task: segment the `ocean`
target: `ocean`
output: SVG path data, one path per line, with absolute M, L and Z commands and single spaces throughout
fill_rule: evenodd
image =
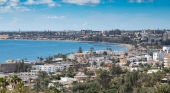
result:
M 37 60 L 38 57 L 41 57 L 46 58 L 46 57 L 55 55 L 59 53 L 67 54 L 68 53 L 77 52 L 80 46 L 81 48 L 82 46 L 82 50 L 85 51 L 90 51 L 90 48 L 93 47 L 95 51 L 96 50 L 106 50 L 106 48 L 110 48 L 113 50 L 120 50 L 124 51 L 128 49 L 124 47 L 119 44 L 111 44 L 103 43 L 87 42 L 69 41 L 46 41 L 28 40 L 0 40 L 0 63 L 4 63 L 7 61 L 5 60 L 10 60 L 25 59 L 25 57 L 28 61 L 32 61 Z

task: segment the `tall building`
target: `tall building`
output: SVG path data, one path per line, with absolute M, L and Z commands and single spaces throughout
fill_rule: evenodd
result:
M 81 30 L 81 35 L 90 35 L 92 32 L 92 30 Z
M 168 38 L 168 32 L 164 32 L 163 35 L 163 41 L 166 41 Z
M 160 51 L 158 52 L 153 52 L 153 60 L 155 61 L 159 61 L 164 60 L 164 56 L 166 53 L 167 52 Z
M 148 37 L 148 41 L 149 43 L 154 42 L 154 35 L 153 34 L 149 34 Z
M 164 67 L 165 67 L 169 68 L 170 66 L 170 53 L 166 54 L 165 53 L 164 62 Z

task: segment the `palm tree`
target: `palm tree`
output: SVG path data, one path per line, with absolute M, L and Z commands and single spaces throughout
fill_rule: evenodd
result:
M 107 51 L 104 51 L 103 53 L 104 57 L 104 61 L 106 61 Z
M 19 78 L 18 75 L 15 74 L 15 76 L 14 74 L 11 80 L 11 82 L 15 84 L 15 85 L 19 82 L 23 80 Z
M 6 86 L 9 85 L 9 84 L 6 78 L 0 78 L 0 93 L 6 93 L 7 90 Z
M 90 48 L 90 55 L 91 55 L 91 58 L 92 58 L 92 56 L 93 54 L 92 54 L 94 50 L 94 48 L 92 47 Z M 92 59 L 91 59 L 92 60 Z
M 90 49 L 91 54 L 94 50 L 94 48 L 92 46 Z
M 107 56 L 107 51 L 104 51 L 103 54 L 105 56 Z
M 22 90 L 24 86 L 24 83 L 21 81 L 17 82 L 17 83 L 14 88 L 14 91 L 17 93 L 21 93 Z
M 93 56 L 96 57 L 96 52 L 93 52 Z
M 79 46 L 78 53 L 82 53 L 83 51 L 81 47 L 80 48 Z
M 112 48 L 107 49 L 110 51 L 112 51 Z
M 93 61 L 93 66 L 95 66 L 96 68 L 97 62 L 95 61 Z
M 39 59 L 41 63 L 44 59 L 42 57 L 39 58 Z

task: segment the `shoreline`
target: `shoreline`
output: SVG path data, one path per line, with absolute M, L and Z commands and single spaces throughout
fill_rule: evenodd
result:
M 129 51 L 133 49 L 133 45 L 129 44 L 119 44 L 122 46 L 127 48 L 128 50 L 126 51 Z
M 71 40 L 55 40 L 41 39 L 0 39 L 1 40 L 14 40 L 18 41 L 16 40 L 25 41 L 47 41 L 60 42 L 60 41 L 67 42 L 82 42 L 93 43 L 106 44 L 115 44 L 120 45 L 128 49 L 125 51 L 128 51 L 134 48 L 133 47 L 131 44 L 117 43 L 103 42 L 87 41 L 83 41 Z
M 128 52 L 129 50 L 133 48 L 133 46 L 129 44 L 117 43 L 101 42 L 89 41 L 83 41 L 69 40 L 35 40 L 21 39 L 0 39 L 0 41 L 4 41 L 2 40 L 6 41 L 4 40 L 9 41 L 7 40 L 11 41 L 9 40 L 13 41 L 11 40 L 16 41 L 45 41 L 49 42 L 47 41 L 56 42 L 78 42 L 82 43 L 80 42 L 84 43 L 82 42 L 86 43 L 90 43 L 95 45 L 95 44 L 99 43 L 97 44 L 106 44 L 106 48 L 107 48 L 107 44 L 119 45 L 116 47 L 122 47 L 122 50 L 118 50 L 121 51 Z M 0 62 L 1 63 L 5 63 L 7 62 L 2 62 L 4 61 Z M 103 49 L 103 50 L 107 50 L 105 49 Z M 95 47 L 96 46 L 94 46 L 94 47 Z M 112 49 L 112 46 L 111 47 Z M 114 50 L 114 49 L 113 48 L 113 50 Z M 101 49 L 101 50 L 102 50 L 102 49 Z
M 125 51 L 128 51 L 134 48 L 133 47 L 131 44 L 117 43 L 101 42 L 89 41 L 84 41 L 70 40 L 51 40 L 45 39 L 47 40 L 43 39 L 34 39 L 36 40 L 32 39 L 0 39 L 1 40 L 14 40 L 27 41 L 52 41 L 56 42 L 54 41 L 59 42 L 59 41 L 68 42 L 81 42 L 94 43 L 108 44 L 117 44 L 122 46 L 128 49 Z
M 118 43 L 114 43 L 106 42 L 102 42 L 88 41 L 84 41 L 70 40 L 55 40 L 41 39 L 0 39 L 1 40 L 14 40 L 18 41 L 16 40 L 25 41 L 57 41 L 70 42 L 85 42 L 96 43 L 109 44 L 114 44 L 125 45 L 126 48 L 126 45 L 130 45 L 131 44 Z
M 14 40 L 27 41 L 59 41 L 72 42 L 96 42 L 94 41 L 83 41 L 71 40 L 54 40 L 42 39 L 35 39 L 37 40 L 31 39 L 0 39 L 1 40 Z

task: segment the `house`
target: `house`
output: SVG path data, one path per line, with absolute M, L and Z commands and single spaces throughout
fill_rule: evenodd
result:
M 164 62 L 164 67 L 170 68 L 170 53 L 166 54 L 165 53 Z
M 75 77 L 74 75 L 74 80 L 79 82 L 83 82 L 89 77 L 83 73 L 78 73 L 78 75 L 77 73 Z M 96 76 L 91 76 L 90 79 L 92 79 L 96 78 Z
M 16 71 L 16 64 L 14 63 L 4 63 L 0 64 L 0 72 L 8 73 L 12 73 Z
M 163 51 L 167 53 L 170 53 L 170 46 L 163 46 Z
M 67 77 L 61 77 L 60 76 L 61 80 L 52 80 L 51 83 L 48 84 L 48 87 L 50 87 L 54 86 L 54 83 L 58 83 L 57 82 L 63 85 L 64 87 L 69 88 L 73 82 L 75 80 L 73 78 Z
M 9 37 L 9 35 L 7 34 L 3 34 L 5 35 L 0 35 L 0 39 L 8 39 Z
M 58 71 L 62 71 L 64 68 L 64 67 L 60 65 L 55 65 L 57 66 L 53 65 L 33 65 L 32 68 L 33 68 L 40 71 L 44 71 L 48 73 L 54 73 Z
M 48 73 L 49 74 L 50 73 L 54 73 L 64 70 L 62 69 L 66 69 L 74 67 L 72 63 L 69 63 L 59 62 L 56 64 L 52 64 L 38 65 L 33 65 L 32 68 L 40 71 L 44 71 Z
M 24 81 L 27 82 L 32 82 L 29 80 L 38 78 L 38 70 L 31 70 L 31 72 L 22 72 L 17 75 Z
M 153 52 L 153 60 L 155 61 L 159 61 L 164 60 L 164 56 L 166 53 L 167 52 L 160 51 L 158 52 Z
M 148 61 L 152 60 L 152 57 L 151 56 L 147 54 L 146 56 L 145 54 L 146 61 Z
M 63 58 L 55 58 L 51 61 L 56 62 L 64 61 L 63 60 Z
M 67 77 L 59 77 L 61 78 L 58 82 L 63 85 L 67 85 L 72 83 L 73 82 L 73 78 Z
M 90 53 L 88 52 L 85 52 L 81 53 L 74 53 L 69 55 L 68 58 L 72 60 L 76 60 L 80 57 L 89 59 L 88 58 L 90 57 Z
M 119 62 L 123 64 L 126 64 L 127 62 L 127 61 L 126 57 L 121 56 L 120 58 L 119 56 Z
M 82 64 L 87 64 L 88 63 L 88 59 L 82 57 L 78 57 L 77 61 Z

